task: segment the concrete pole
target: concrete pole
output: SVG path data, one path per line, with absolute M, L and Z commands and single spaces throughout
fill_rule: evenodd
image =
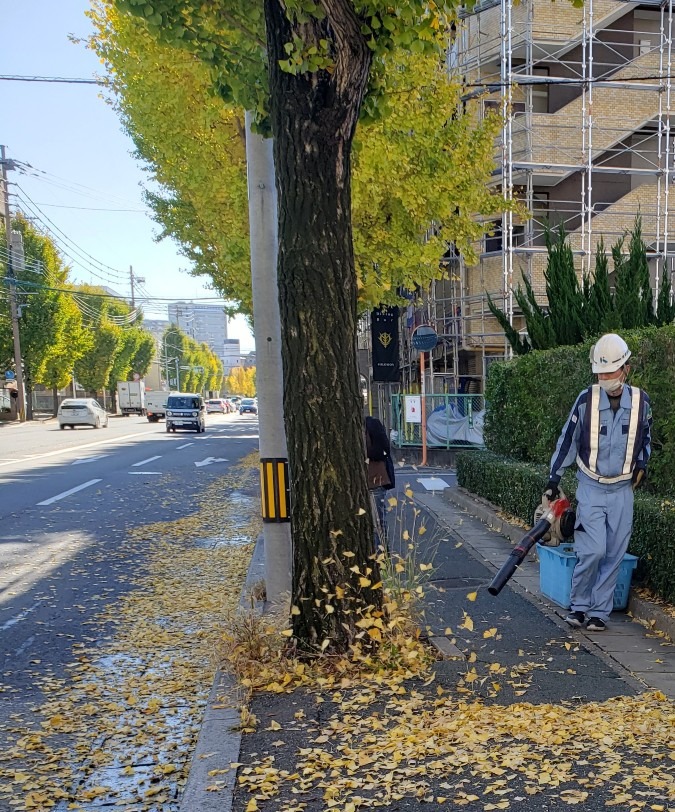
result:
M 272 141 L 251 132 L 252 114 L 247 111 L 245 116 L 253 306 L 260 447 L 261 459 L 288 460 L 283 410 L 283 376 L 281 352 L 281 334 L 277 277 L 277 206 Z M 265 554 L 265 573 L 267 600 L 272 603 L 281 604 L 291 593 L 292 545 L 290 522 L 266 522 L 263 526 Z
M 17 403 L 19 420 L 23 423 L 26 419 L 26 409 L 23 373 L 18 310 L 16 299 L 16 288 L 13 261 L 12 232 L 9 204 L 9 190 L 7 174 L 7 164 L 4 144 L 0 148 L 0 171 L 3 183 L 3 201 L 6 237 L 7 258 L 6 263 L 9 289 L 10 315 L 12 327 L 16 378 L 18 396 Z

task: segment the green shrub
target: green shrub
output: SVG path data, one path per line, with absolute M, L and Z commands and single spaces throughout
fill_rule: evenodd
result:
M 485 423 L 485 442 L 490 450 L 518 460 L 548 466 L 564 423 L 579 392 L 593 382 L 589 354 L 593 341 L 580 345 L 532 352 L 507 362 L 491 365 L 486 390 L 487 411 Z M 652 459 L 649 466 L 649 489 L 663 495 L 675 494 L 675 340 L 675 325 L 622 332 L 633 354 L 631 361 L 631 381 L 645 390 L 651 398 L 654 418 L 652 437 Z
M 477 495 L 487 499 L 500 509 L 530 524 L 536 507 L 540 502 L 547 480 L 548 472 L 545 466 L 524 463 L 486 451 L 468 451 L 457 454 L 457 478 L 460 486 Z M 637 577 L 667 602 L 675 603 L 675 545 L 672 540 L 675 526 L 675 503 L 643 492 L 637 492 L 635 497 L 634 524 L 629 551 L 640 558 Z M 563 490 L 571 499 L 576 492 L 576 478 L 568 470 L 562 482 Z

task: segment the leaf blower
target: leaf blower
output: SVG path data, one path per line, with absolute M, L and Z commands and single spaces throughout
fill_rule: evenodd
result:
M 553 501 L 549 501 L 545 494 L 542 498 L 542 502 L 535 511 L 532 529 L 524 535 L 520 542 L 512 551 L 506 561 L 497 573 L 488 587 L 488 592 L 494 596 L 498 595 L 502 589 L 510 579 L 535 544 L 540 541 L 551 546 L 557 546 L 563 541 L 572 537 L 575 523 L 575 512 L 566 496 L 561 490 L 559 497 Z

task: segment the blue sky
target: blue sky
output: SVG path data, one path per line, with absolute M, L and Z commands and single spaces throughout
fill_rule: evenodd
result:
M 141 190 L 147 176 L 133 156 L 133 143 L 122 130 L 116 115 L 100 96 L 98 86 L 0 81 L 0 142 L 7 146 L 7 156 L 29 164 L 36 170 L 32 175 L 10 172 L 11 191 L 21 196 L 22 208 L 32 208 L 52 230 L 59 229 L 67 238 L 67 252 L 79 264 L 73 264 L 74 280 L 104 285 L 102 280 L 126 296 L 129 292 L 129 265 L 146 280 L 145 287 L 151 296 L 184 299 L 216 296 L 204 283 L 180 270 L 189 266 L 172 240 L 154 241 L 158 228 L 145 213 Z M 3 4 L 3 41 L 0 50 L 0 75 L 41 76 L 90 78 L 102 69 L 95 54 L 69 41 L 69 34 L 84 37 L 91 31 L 85 12 L 89 6 L 88 0 L 26 0 Z M 243 349 L 253 349 L 253 340 L 242 318 L 230 324 L 229 336 L 241 339 Z M 164 304 L 156 303 L 144 307 L 148 318 L 167 318 Z

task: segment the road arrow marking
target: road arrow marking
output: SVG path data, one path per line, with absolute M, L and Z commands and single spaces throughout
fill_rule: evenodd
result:
M 87 458 L 79 458 L 72 463 L 72 465 L 76 465 L 89 463 L 95 461 L 97 461 L 106 457 L 110 455 L 104 454 L 96 456 Z
M 223 458 L 216 458 L 210 457 L 201 461 L 197 461 L 194 463 L 196 467 L 204 467 L 213 463 L 226 462 L 230 460 Z

